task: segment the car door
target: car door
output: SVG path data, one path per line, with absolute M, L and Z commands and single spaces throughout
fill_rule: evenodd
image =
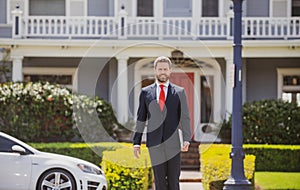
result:
M 27 190 L 29 189 L 31 174 L 31 159 L 30 154 L 28 155 L 21 155 L 20 153 L 16 153 L 12 152 L 12 146 L 14 145 L 18 145 L 18 144 L 11 140 L 4 137 L 0 136 L 0 169 L 1 167 L 0 174 L 0 189 L 11 190 Z

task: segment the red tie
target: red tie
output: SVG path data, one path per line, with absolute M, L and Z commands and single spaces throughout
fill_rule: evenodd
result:
M 159 101 L 159 105 L 162 112 L 165 104 L 165 98 L 164 85 L 160 85 L 160 92 Z

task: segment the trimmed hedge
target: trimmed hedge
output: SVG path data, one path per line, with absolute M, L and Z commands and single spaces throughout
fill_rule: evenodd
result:
M 103 151 L 109 150 L 113 150 L 122 147 L 121 143 L 100 142 L 102 143 L 88 143 L 90 144 L 82 143 L 30 143 L 31 146 L 41 151 L 55 153 L 74 157 L 82 159 L 90 162 L 95 164 L 96 165 L 100 165 L 101 161 L 102 161 Z
M 229 158 L 229 154 L 231 150 L 231 146 L 223 144 L 214 144 L 210 145 L 202 144 L 200 145 L 201 157 L 201 161 L 202 183 L 205 190 L 223 190 L 224 182 L 230 177 L 231 165 L 231 159 Z M 254 188 L 254 183 L 255 161 L 255 155 L 246 155 L 244 162 L 245 177 L 251 182 Z
M 255 101 L 251 103 L 245 103 L 243 106 L 243 137 L 245 143 L 254 144 L 289 144 L 300 145 L 300 106 L 297 106 L 297 104 L 286 102 L 282 100 L 261 100 L 259 101 Z M 228 143 L 228 139 L 230 142 L 231 130 L 231 117 L 229 121 L 224 121 L 221 128 L 220 135 L 223 141 L 224 142 Z
M 126 147 L 118 149 L 114 151 L 107 151 L 103 152 L 103 157 L 101 165 L 102 169 L 104 170 L 109 187 L 112 190 L 122 190 L 120 189 L 126 190 L 130 189 L 131 190 L 147 190 L 151 183 L 152 178 L 150 157 L 148 151 L 145 147 L 142 147 L 141 154 L 139 159 L 134 158 L 133 151 L 132 147 Z
M 289 172 L 300 172 L 300 146 L 292 145 L 252 145 L 246 144 L 245 143 L 244 148 L 245 153 L 255 155 L 256 157 L 256 171 L 268 171 Z

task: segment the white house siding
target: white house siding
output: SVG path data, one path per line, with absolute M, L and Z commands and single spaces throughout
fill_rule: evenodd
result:
M 164 0 L 164 16 L 167 17 L 191 17 L 192 15 L 192 0 L 183 0 L 185 1 L 179 0 Z
M 12 30 L 10 25 L 7 25 L 7 11 L 6 6 L 7 8 L 7 4 L 6 0 L 0 0 L 0 38 L 11 38 L 12 34 L 11 36 Z
M 86 94 L 92 96 L 98 95 L 97 91 L 96 90 L 102 91 L 102 94 L 107 97 L 107 94 L 103 94 L 103 92 L 107 92 L 107 80 L 104 74 L 102 75 L 100 74 L 104 71 L 108 71 L 107 67 L 106 69 L 105 67 L 109 58 L 83 58 L 80 63 L 79 67 L 78 68 L 78 92 L 84 94 Z M 97 84 L 98 82 L 99 80 L 99 84 Z
M 300 58 L 247 58 L 246 63 L 246 72 L 247 78 L 246 83 L 247 89 L 246 94 L 247 92 L 247 101 L 250 102 L 257 100 L 266 99 L 277 99 L 278 84 L 277 79 L 277 68 L 300 68 Z
M 246 12 L 247 16 L 252 17 L 268 17 L 269 15 L 269 0 L 248 0 L 246 1 L 245 1 L 247 9 Z
M 110 0 L 89 0 L 88 3 L 88 16 L 111 16 L 113 15 L 112 12 L 113 9 L 111 8 L 112 6 L 110 5 L 112 1 Z
M 0 24 L 5 24 L 6 22 L 6 12 L 7 12 L 6 8 L 7 4 L 6 6 L 6 0 L 0 0 L 0 5 L 1 9 L 0 14 Z

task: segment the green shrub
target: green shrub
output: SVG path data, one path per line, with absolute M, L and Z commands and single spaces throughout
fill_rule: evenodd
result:
M 292 145 L 244 145 L 244 149 L 247 154 L 251 154 L 256 156 L 256 161 L 255 168 L 256 166 L 256 171 L 269 171 L 292 172 L 300 172 L 300 146 Z
M 205 190 L 222 190 L 224 182 L 230 177 L 231 165 L 231 159 L 229 158 L 229 154 L 231 150 L 231 145 L 219 144 L 207 145 L 203 144 L 200 145 L 201 157 L 201 161 L 202 183 Z M 251 155 L 246 155 L 244 162 L 244 169 L 246 178 L 252 182 L 252 185 L 254 185 L 255 156 Z
M 102 142 L 100 143 L 87 143 L 89 144 L 83 143 L 30 143 L 31 146 L 41 151 L 55 153 L 74 157 L 82 159 L 90 162 L 95 164 L 96 165 L 100 165 L 101 161 L 102 161 L 103 151 L 108 150 L 114 150 L 118 148 L 122 147 L 122 143 Z
M 139 159 L 134 158 L 133 151 L 132 147 L 125 147 L 123 148 L 117 149 L 114 151 L 105 151 L 103 154 L 103 159 L 101 164 L 102 168 L 105 172 L 108 183 L 111 190 L 122 190 L 120 189 L 129 190 L 127 189 L 134 190 L 147 190 L 152 177 L 151 176 L 151 169 L 150 158 L 147 149 L 144 147 L 142 147 L 141 155 Z
M 256 144 L 300 144 L 300 107 L 295 104 L 286 102 L 282 100 L 262 100 L 260 101 L 255 101 L 251 103 L 245 103 L 243 106 L 243 135 L 245 143 Z M 223 122 L 220 134 L 223 139 L 230 139 L 231 118 L 228 122 Z
M 105 101 L 98 98 L 92 98 L 82 95 L 76 95 L 66 88 L 60 86 L 47 83 L 31 83 L 8 83 L 0 84 L 0 130 L 28 142 L 46 142 L 69 141 L 75 140 L 80 141 L 79 129 L 81 133 L 91 135 L 84 138 L 90 141 L 97 141 L 106 131 L 107 136 L 116 137 L 115 131 L 120 126 L 113 112 L 112 106 Z M 104 129 L 101 128 L 101 123 Z

